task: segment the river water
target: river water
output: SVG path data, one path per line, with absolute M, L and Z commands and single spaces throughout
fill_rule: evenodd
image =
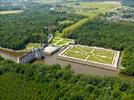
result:
M 1 56 L 6 59 L 9 59 L 15 62 L 17 62 L 19 57 L 20 57 L 25 54 L 24 52 L 20 52 L 11 50 L 10 49 L 0 48 L 0 56 Z
M 134 0 L 121 0 L 123 4 L 127 6 L 131 6 L 134 7 Z

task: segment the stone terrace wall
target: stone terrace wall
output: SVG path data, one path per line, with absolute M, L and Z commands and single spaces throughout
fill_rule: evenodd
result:
M 118 61 L 117 57 L 116 59 L 116 64 L 112 65 L 107 64 L 103 64 L 91 61 L 83 60 L 72 57 L 66 56 L 64 54 L 67 50 L 73 47 L 75 45 L 71 45 L 69 46 L 62 52 L 58 55 L 57 59 L 66 61 L 73 62 L 77 63 L 91 66 L 95 67 L 104 68 L 102 69 L 107 69 L 115 71 L 119 70 L 118 69 L 117 67 Z M 117 56 L 119 59 L 119 56 L 120 52 L 117 52 Z M 115 67 L 115 65 L 116 65 L 116 66 Z

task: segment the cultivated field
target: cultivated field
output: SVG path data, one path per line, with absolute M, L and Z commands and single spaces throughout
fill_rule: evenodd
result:
M 51 42 L 51 44 L 54 44 L 56 46 L 61 47 L 65 45 L 69 45 L 68 44 L 73 42 L 73 40 L 64 38 L 56 37 L 54 37 Z
M 117 8 L 121 6 L 122 5 L 118 2 L 82 2 L 76 5 L 77 4 L 68 4 L 68 6 L 74 8 L 75 12 L 78 14 L 86 16 L 93 17 L 97 14 L 101 13 L 105 13 Z
M 64 51 L 59 55 L 70 58 L 76 60 L 94 63 L 96 64 L 100 64 L 107 65 L 111 67 L 117 67 L 117 65 L 119 57 L 119 52 L 113 50 L 101 48 L 93 47 L 84 46 L 80 45 L 72 45 L 70 46 Z

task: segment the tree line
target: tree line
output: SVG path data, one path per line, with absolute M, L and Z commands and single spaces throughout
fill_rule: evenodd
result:
M 61 66 L 57 64 L 49 66 L 50 65 L 36 64 L 16 64 L 8 60 L 4 60 L 3 58 L 0 58 L 0 99 L 5 100 L 15 100 L 13 99 L 22 100 L 38 100 L 36 99 L 43 100 L 94 100 L 132 100 L 134 97 L 133 93 L 134 89 L 134 80 L 126 79 L 119 77 L 103 77 L 95 76 L 75 75 L 70 69 L 70 65 L 62 67 Z

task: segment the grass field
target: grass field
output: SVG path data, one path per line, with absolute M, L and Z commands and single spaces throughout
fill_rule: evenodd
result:
M 71 47 L 66 51 L 64 51 L 66 52 L 62 55 L 67 56 L 83 60 L 88 61 L 96 62 L 110 65 L 113 65 L 115 61 L 114 61 L 117 54 L 117 52 L 112 50 L 110 50 L 99 48 L 93 47 L 89 47 L 78 45 Z
M 25 51 L 30 51 L 37 48 L 40 48 L 41 44 L 39 43 L 30 43 L 28 44 L 27 44 L 24 50 Z M 22 51 L 23 51 L 23 50 L 22 49 Z
M 118 2 L 80 2 L 79 5 L 74 5 L 76 4 L 71 5 L 69 4 L 67 5 L 75 9 L 75 13 L 86 16 L 90 17 L 94 17 L 96 14 L 109 12 L 110 11 L 113 9 L 115 9 L 121 6 L 122 5 Z
M 63 25 L 70 24 L 74 23 L 74 21 L 68 20 L 62 20 L 64 21 L 60 21 L 59 24 Z
M 61 47 L 68 44 L 72 42 L 73 40 L 59 37 L 54 37 L 51 42 L 51 44 L 53 44 L 59 47 Z
M 1 16 L 3 14 L 15 14 L 23 12 L 23 10 L 11 10 L 7 11 L 0 11 Z

